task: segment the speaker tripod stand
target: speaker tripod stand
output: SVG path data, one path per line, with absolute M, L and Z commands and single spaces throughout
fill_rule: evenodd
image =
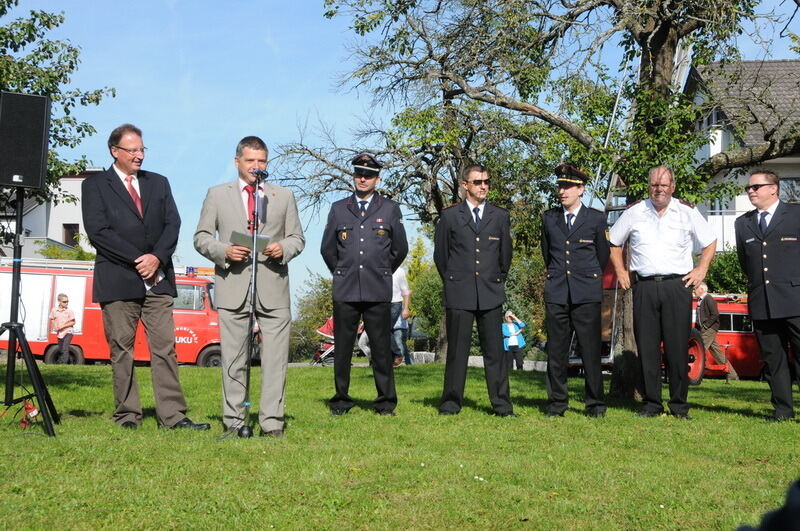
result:
M 22 187 L 16 187 L 16 220 L 12 269 L 12 289 L 9 322 L 3 323 L 0 327 L 0 337 L 7 332 L 9 333 L 8 352 L 6 371 L 5 402 L 7 408 L 29 399 L 35 398 L 43 419 L 45 431 L 48 436 L 55 437 L 54 422 L 59 424 L 60 418 L 31 351 L 23 330 L 23 324 L 18 322 L 19 296 L 21 276 L 21 235 L 24 193 Z M 34 392 L 14 398 L 15 383 L 14 379 L 16 359 L 18 346 L 27 370 Z

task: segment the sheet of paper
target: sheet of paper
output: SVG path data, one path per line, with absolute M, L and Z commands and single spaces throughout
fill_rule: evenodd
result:
M 253 235 L 234 231 L 231 235 L 231 243 L 237 245 L 246 247 L 252 250 L 253 246 Z M 256 252 L 260 253 L 271 243 L 271 236 L 262 234 L 256 235 Z

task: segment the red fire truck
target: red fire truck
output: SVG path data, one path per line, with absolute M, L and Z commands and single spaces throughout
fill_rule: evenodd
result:
M 109 361 L 110 355 L 103 329 L 100 306 L 92 301 L 93 262 L 23 259 L 21 271 L 19 321 L 24 324 L 24 331 L 33 354 L 43 358 L 46 363 L 56 362 L 58 351 L 58 340 L 49 320 L 50 310 L 56 306 L 58 293 L 65 293 L 69 298 L 69 307 L 75 314 L 76 324 L 71 344 L 70 363 L 79 364 L 95 361 Z M 218 315 L 213 305 L 213 281 L 196 274 L 192 268 L 177 266 L 176 273 L 178 295 L 174 307 L 175 337 L 178 362 L 206 366 L 219 366 L 221 354 Z M 135 339 L 134 359 L 139 362 L 150 362 L 150 354 L 141 323 Z M 0 261 L 0 293 L 11 294 L 11 259 L 5 258 Z M 0 320 L 4 322 L 10 317 L 10 297 L 0 298 Z M 8 335 L 4 334 L 0 340 L 0 348 L 8 349 Z

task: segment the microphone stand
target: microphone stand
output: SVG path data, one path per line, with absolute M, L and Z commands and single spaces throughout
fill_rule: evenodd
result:
M 252 172 L 255 178 L 253 197 L 254 210 L 250 213 L 251 217 L 250 226 L 252 231 L 251 248 L 251 275 L 249 289 L 250 303 L 245 368 L 245 383 L 244 412 L 243 419 L 240 425 L 234 424 L 222 435 L 222 440 L 230 439 L 235 433 L 240 438 L 250 438 L 253 434 L 253 428 L 249 425 L 250 405 L 250 379 L 252 359 L 257 354 L 260 344 L 255 341 L 258 332 L 257 323 L 257 276 L 258 256 L 257 247 L 259 224 L 261 217 L 260 209 L 261 203 L 259 196 L 259 187 L 268 176 L 268 172 L 261 170 Z M 266 220 L 266 195 L 265 195 L 263 219 Z

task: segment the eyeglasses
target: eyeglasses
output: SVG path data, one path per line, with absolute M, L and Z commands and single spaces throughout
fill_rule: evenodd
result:
M 484 184 L 489 187 L 491 179 L 489 178 L 485 178 L 487 179 L 476 179 L 471 181 L 467 181 L 468 184 L 471 184 L 476 186 L 480 186 Z
M 765 186 L 770 186 L 774 184 L 775 183 L 760 183 L 762 184 L 758 184 L 748 185 L 744 186 L 744 191 L 746 192 L 750 192 L 751 190 L 756 191 Z
M 354 179 L 361 179 L 370 180 L 374 179 L 378 177 L 378 174 L 371 174 L 369 175 L 361 173 L 357 173 L 354 175 Z
M 69 302 L 68 298 L 67 300 L 60 300 L 59 302 L 63 303 L 67 303 Z
M 147 149 L 146 147 L 138 148 L 126 148 L 116 145 L 117 146 L 112 146 L 114 147 L 121 150 L 126 152 L 132 155 L 139 154 L 144 155 Z

